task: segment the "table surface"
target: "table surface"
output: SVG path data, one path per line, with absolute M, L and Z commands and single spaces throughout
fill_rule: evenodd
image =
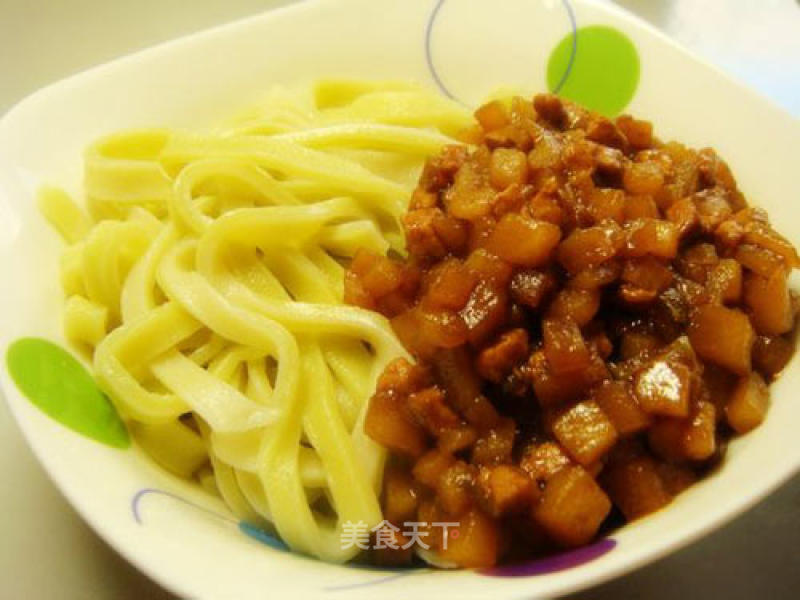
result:
M 179 0 L 140 0 L 133 2 L 22 0 L 0 0 L 0 114 L 38 87 L 85 68 L 174 37 L 281 5 L 292 0 L 194 0 L 190 4 Z M 4 537 L 0 552 L 0 597 L 38 599 L 173 598 L 129 565 L 92 532 L 59 494 L 32 455 L 13 422 L 4 402 L 0 402 L 0 470 L 7 483 L 0 497 L 0 529 Z M 772 599 L 797 598 L 800 585 L 800 476 L 795 477 L 766 500 L 725 527 L 681 551 L 622 578 L 578 594 L 575 598 L 598 600 L 623 598 L 705 598 L 723 594 L 729 600 L 768 597 Z M 796 0 L 616 0 L 619 4 L 643 17 L 698 54 L 757 89 L 799 118 L 800 110 L 800 5 Z

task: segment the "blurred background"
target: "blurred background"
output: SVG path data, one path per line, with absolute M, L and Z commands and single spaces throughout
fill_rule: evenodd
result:
M 0 0 L 0 115 L 35 89 L 75 72 L 156 43 L 293 2 L 289 0 L 139 0 L 135 2 L 92 0 Z M 4 402 L 0 402 L 0 468 L 5 484 L 0 495 L 0 598 L 106 599 L 172 598 L 169 594 L 137 572 L 102 542 L 64 501 L 31 454 L 11 420 Z M 800 597 L 800 479 L 798 475 L 772 496 L 729 525 L 688 548 L 625 577 L 579 594 L 575 598 L 596 600 L 633 598 L 694 600 L 723 596 L 728 600 L 763 598 L 778 600 Z M 636 14 L 696 54 L 757 90 L 800 119 L 800 0 L 596 0 L 616 4 Z

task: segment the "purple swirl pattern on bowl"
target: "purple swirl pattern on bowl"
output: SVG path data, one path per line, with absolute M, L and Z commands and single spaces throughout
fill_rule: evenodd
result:
M 534 576 L 548 574 L 580 566 L 608 553 L 616 546 L 617 542 L 609 538 L 603 538 L 592 544 L 546 557 L 514 564 L 505 565 L 479 570 L 481 574 L 498 577 Z
M 608 553 L 618 544 L 612 538 L 603 538 L 590 545 L 534 560 L 477 570 L 479 574 L 496 577 L 511 577 L 544 575 L 580 566 Z M 247 522 L 236 520 L 229 516 L 207 508 L 171 492 L 155 488 L 144 488 L 137 491 L 131 498 L 130 507 L 133 518 L 139 525 L 145 525 L 142 514 L 142 503 L 145 498 L 156 497 L 184 504 L 215 518 L 235 526 L 246 536 L 268 547 L 281 552 L 291 552 L 284 542 L 275 535 Z M 428 569 L 416 567 L 390 568 L 349 562 L 348 567 L 363 571 L 381 573 L 381 578 L 333 585 L 323 588 L 329 591 L 340 591 L 387 582 Z
M 425 42 L 425 55 L 428 69 L 434 81 L 441 92 L 449 98 L 458 101 L 458 99 L 448 88 L 444 83 L 436 67 L 434 62 L 431 44 L 433 35 L 434 27 L 442 7 L 447 0 L 438 0 L 431 12 L 427 22 L 424 36 Z M 560 91 L 570 74 L 577 52 L 577 45 L 578 31 L 575 13 L 569 1 L 570 0 L 560 0 L 567 14 L 570 23 L 571 31 L 571 49 L 568 64 L 561 77 L 561 79 L 552 91 L 557 94 Z

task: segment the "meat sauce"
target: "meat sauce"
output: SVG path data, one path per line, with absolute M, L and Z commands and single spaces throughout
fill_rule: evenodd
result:
M 366 433 L 391 451 L 382 496 L 385 518 L 400 528 L 404 522 L 459 522 L 458 535 L 444 541 L 431 534 L 426 540 L 440 560 L 465 567 L 483 567 L 588 544 L 613 524 L 637 519 L 662 507 L 721 460 L 730 433 L 746 433 L 763 422 L 769 403 L 769 385 L 792 356 L 797 303 L 786 280 L 800 263 L 794 247 L 771 227 L 764 211 L 748 206 L 727 165 L 710 149 L 695 150 L 654 138 L 651 124 L 625 115 L 612 121 L 552 95 L 538 95 L 532 100 L 492 101 L 475 111 L 477 124 L 464 134 L 464 144 L 448 146 L 427 162 L 403 220 L 409 257 L 402 260 L 360 252 L 351 263 L 344 282 L 347 302 L 384 313 L 416 363 L 397 358 L 382 373 L 365 420 Z M 411 548 L 374 550 L 376 562 L 401 564 L 412 560 Z

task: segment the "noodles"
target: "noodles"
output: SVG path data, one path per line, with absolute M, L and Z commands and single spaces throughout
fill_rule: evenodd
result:
M 260 106 L 221 131 L 206 134 L 153 130 L 117 133 L 96 142 L 85 153 L 85 190 L 90 219 L 59 189 L 43 188 L 39 207 L 68 243 L 61 262 L 61 282 L 66 295 L 64 326 L 67 338 L 91 352 L 97 381 L 126 420 L 135 439 L 160 465 L 220 495 L 237 517 L 275 530 L 293 549 L 332 561 L 349 561 L 360 549 L 342 547 L 340 538 L 344 522 L 363 522 L 372 527 L 383 519 L 378 502 L 384 451 L 362 431 L 366 405 L 378 375 L 390 360 L 405 353 L 383 316 L 342 303 L 344 264 L 361 247 L 380 253 L 404 251 L 399 221 L 425 156 L 436 152 L 452 133 L 469 124 L 469 115 L 458 106 L 409 84 L 331 82 L 318 83 L 312 95 L 274 89 Z

